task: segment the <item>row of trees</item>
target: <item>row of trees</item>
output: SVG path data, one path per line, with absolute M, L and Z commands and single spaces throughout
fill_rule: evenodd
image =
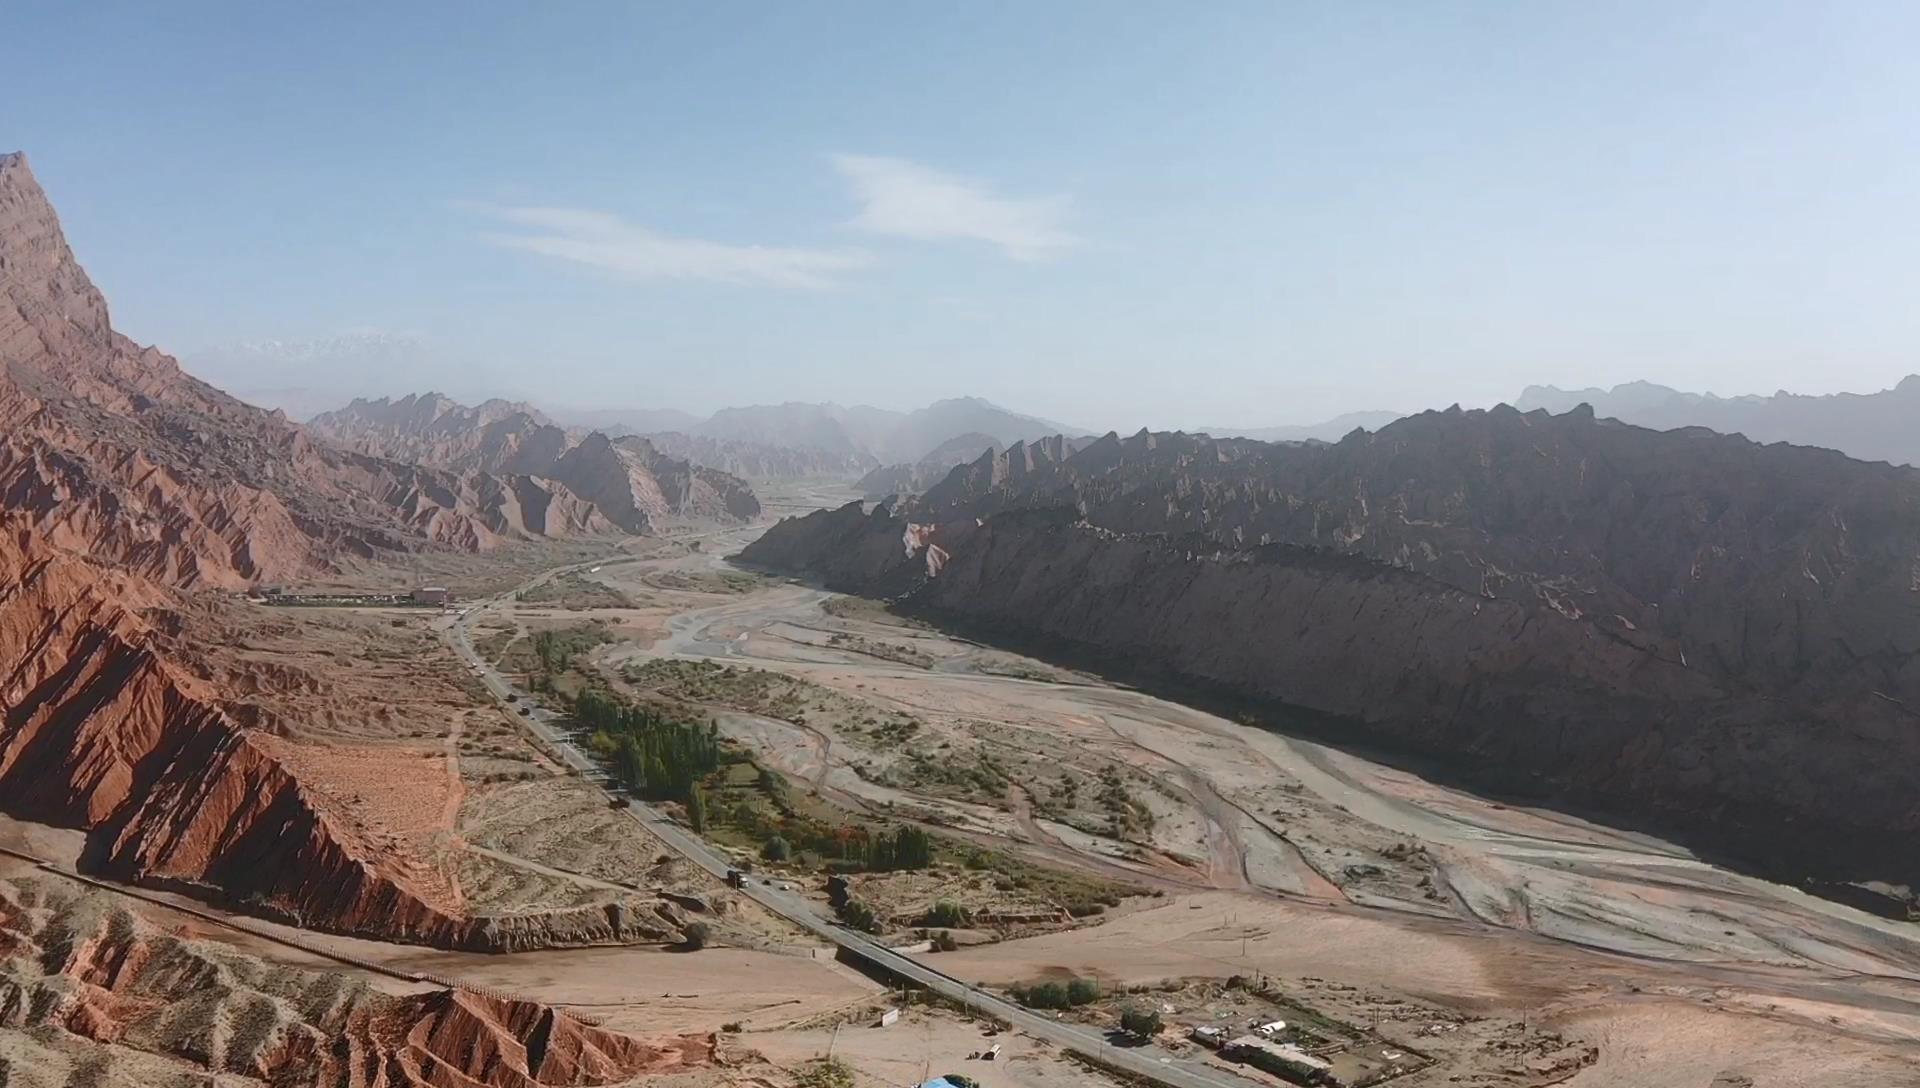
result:
M 923 829 L 902 825 L 891 833 L 874 835 L 863 843 L 851 844 L 857 852 L 849 860 L 856 860 L 868 871 L 892 871 L 925 869 L 931 866 L 933 859 L 934 843 L 930 834 Z
M 1009 990 L 1017 1002 L 1025 1007 L 1039 1009 L 1066 1009 L 1087 1005 L 1099 999 L 1101 990 L 1094 980 L 1075 977 L 1066 982 L 1049 981 L 1026 985 L 1015 985 Z
M 722 765 L 722 750 L 716 723 L 678 720 L 652 707 L 637 705 L 602 691 L 584 690 L 574 701 L 573 714 L 582 727 L 591 731 L 590 746 L 608 760 L 614 777 L 627 789 L 648 800 L 678 800 L 686 803 L 696 831 L 704 829 L 705 805 L 695 783 Z

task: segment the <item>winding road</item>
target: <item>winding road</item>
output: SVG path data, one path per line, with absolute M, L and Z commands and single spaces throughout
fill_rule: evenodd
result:
M 1175 1088 L 1265 1088 L 1265 1084 L 1193 1060 L 1176 1057 L 1155 1046 L 1116 1046 L 1099 1030 L 1057 1020 L 1032 1012 L 952 977 L 914 957 L 890 948 L 821 914 L 814 903 L 797 893 L 783 891 L 771 884 L 747 882 L 740 890 L 763 907 L 841 950 L 898 977 L 912 981 L 975 1012 L 1007 1023 L 1021 1032 L 1121 1070 Z M 477 675 L 489 692 L 537 738 L 543 748 L 570 770 L 606 788 L 599 767 L 568 738 L 553 711 L 535 706 L 523 717 L 516 712 L 533 700 L 475 651 L 471 625 L 486 613 L 504 608 L 514 597 L 510 593 L 475 603 L 438 626 L 442 636 Z M 735 862 L 649 805 L 636 802 L 624 811 L 670 848 L 724 882 Z M 525 589 L 560 575 L 622 560 L 604 560 L 549 570 L 519 588 Z M 702 648 L 725 653 L 726 643 Z

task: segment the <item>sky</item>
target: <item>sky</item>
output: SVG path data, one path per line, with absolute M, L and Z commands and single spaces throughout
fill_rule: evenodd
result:
M 521 396 L 549 406 L 713 408 L 793 400 L 908 406 L 968 394 L 1091 429 L 1299 423 L 1353 410 L 1491 405 L 1536 382 L 1585 387 L 1642 379 L 1721 394 L 1879 390 L 1920 367 L 1920 310 L 1912 294 L 1920 242 L 1920 5 L 1867 3 L 968 3 L 137 3 L 10 0 L 0 6 L 0 150 L 23 149 L 122 330 L 233 387 L 389 395 L 435 386 L 458 397 Z M 325 349 L 239 350 L 236 345 L 364 342 L 384 347 L 339 358 Z

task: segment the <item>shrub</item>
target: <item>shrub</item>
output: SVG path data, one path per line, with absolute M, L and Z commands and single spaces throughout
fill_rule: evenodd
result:
M 690 923 L 683 928 L 684 939 L 682 946 L 688 950 L 700 950 L 706 946 L 711 937 L 711 929 L 706 923 L 696 921 Z
M 879 933 L 879 921 L 877 916 L 868 904 L 855 900 L 849 900 L 840 910 L 841 919 L 850 927 L 869 933 Z
M 1098 983 L 1091 979 L 1075 978 L 1068 983 L 1066 992 L 1069 1005 L 1076 1007 L 1091 1003 L 1099 998 L 1100 992 Z
M 950 931 L 942 930 L 931 937 L 931 946 L 934 951 L 949 952 L 957 949 L 958 943 Z
M 1121 1026 L 1124 1031 L 1141 1039 L 1149 1039 L 1161 1032 L 1163 1025 L 1161 1013 L 1157 1010 L 1144 1006 L 1133 1006 L 1124 1011 L 1121 1016 Z
M 970 920 L 965 910 L 957 904 L 949 901 L 939 901 L 922 917 L 922 925 L 933 927 L 953 928 L 967 926 Z
M 761 856 L 768 861 L 779 862 L 786 862 L 791 860 L 793 852 L 792 847 L 788 840 L 779 835 L 773 835 L 766 840 L 761 850 Z
M 853 1088 L 854 1082 L 851 1069 L 843 1062 L 836 1058 L 824 1058 L 809 1062 L 801 1067 L 795 1079 L 797 1088 Z
M 1065 1009 L 1069 1007 L 1067 988 L 1059 982 L 1048 981 L 1030 986 L 1017 986 L 1013 988 L 1012 993 L 1017 1002 L 1029 1008 L 1042 1009 Z

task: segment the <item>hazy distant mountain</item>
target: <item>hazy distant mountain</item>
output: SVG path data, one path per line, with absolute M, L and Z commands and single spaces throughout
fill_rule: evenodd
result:
M 660 432 L 686 431 L 700 422 L 700 417 L 674 408 L 644 408 L 568 409 L 552 408 L 548 413 L 566 426 L 602 431 L 612 436 L 623 434 L 645 435 Z
M 1315 440 L 1335 443 L 1356 428 L 1373 431 L 1404 417 L 1405 413 L 1375 410 L 1346 413 L 1318 423 L 1254 428 L 1222 427 L 1204 427 L 1197 430 L 1216 437 L 1238 437 L 1270 442 Z
M 368 331 L 308 340 L 258 340 L 209 347 L 185 354 L 183 364 L 192 373 L 253 404 L 283 410 L 292 418 L 307 418 L 362 394 L 392 392 L 395 381 L 430 380 L 444 361 L 422 340 L 408 335 Z
M 1564 390 L 1549 386 L 1528 386 L 1514 406 L 1525 412 L 1539 408 L 1561 413 L 1580 403 L 1590 404 L 1597 415 L 1663 431 L 1699 425 L 1721 433 L 1740 434 L 1761 443 L 1781 442 L 1833 449 L 1862 460 L 1920 465 L 1920 375 L 1908 376 L 1894 388 L 1871 394 L 1796 395 L 1782 391 L 1769 396 L 1748 395 L 1728 398 L 1685 392 L 1641 380 L 1605 389 Z
M 1079 433 L 1077 428 L 1007 410 L 977 397 L 946 399 L 906 414 L 867 406 L 846 407 L 836 404 L 789 403 L 724 409 L 688 430 L 692 435 L 778 446 L 812 448 L 843 455 L 864 454 L 884 463 L 913 463 L 955 437 L 977 433 L 1003 445 L 1063 432 Z
M 866 451 L 862 443 L 855 440 L 846 424 L 848 410 L 840 405 L 790 402 L 777 405 L 759 405 L 721 409 L 709 418 L 687 429 L 694 436 L 756 443 L 764 445 L 812 448 L 836 454 L 851 455 Z
M 971 463 L 989 451 L 1000 454 L 1005 448 L 1005 444 L 988 435 L 978 432 L 970 432 L 948 440 L 915 462 L 895 464 L 874 469 L 861 479 L 857 485 L 860 491 L 869 498 L 881 498 L 898 494 L 917 494 L 942 479 L 956 466 Z
M 864 453 L 838 453 L 812 447 L 772 445 L 751 441 L 691 435 L 675 431 L 647 433 L 644 437 L 664 454 L 744 478 L 759 480 L 842 478 L 855 476 L 873 467 L 875 459 Z

